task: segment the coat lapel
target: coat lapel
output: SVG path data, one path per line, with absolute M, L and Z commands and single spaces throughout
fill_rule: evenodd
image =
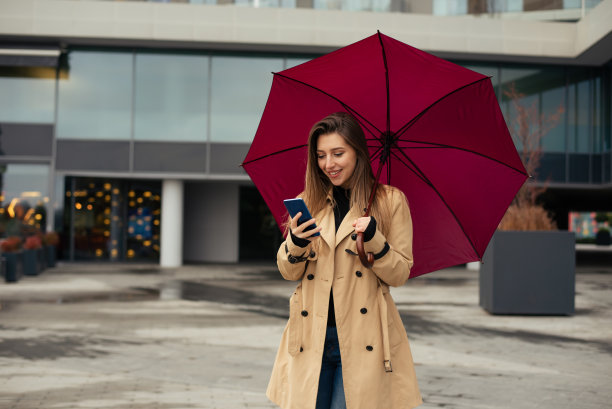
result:
M 330 205 L 326 205 L 325 209 L 320 212 L 317 218 L 317 224 L 322 226 L 322 229 L 320 233 L 322 238 L 328 245 L 331 249 L 335 248 L 336 239 L 334 230 L 335 228 L 333 210 Z
M 353 221 L 362 215 L 355 209 L 351 208 L 342 221 L 335 236 L 335 240 L 334 247 L 338 245 L 346 236 L 350 234 L 354 231 L 354 227 L 352 225 Z

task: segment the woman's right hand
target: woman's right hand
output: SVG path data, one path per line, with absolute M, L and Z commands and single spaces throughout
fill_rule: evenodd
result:
M 302 214 L 303 213 L 299 212 L 291 220 L 290 226 L 291 232 L 294 236 L 311 241 L 318 236 L 313 237 L 313 235 L 320 232 L 322 228 L 320 225 L 315 228 L 307 231 L 303 231 L 308 227 L 316 223 L 316 220 L 313 218 L 299 225 L 298 226 L 298 221 Z

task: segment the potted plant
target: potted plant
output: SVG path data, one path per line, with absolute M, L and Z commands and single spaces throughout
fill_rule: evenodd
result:
M 37 275 L 41 272 L 40 268 L 38 252 L 42 247 L 42 242 L 39 236 L 35 235 L 32 235 L 27 237 L 24 243 L 23 248 L 24 248 L 23 255 L 23 269 L 24 275 L 33 276 Z
M 510 101 L 516 113 L 515 120 L 509 127 L 516 144 L 520 147 L 520 154 L 526 169 L 531 178 L 519 191 L 505 214 L 484 255 L 479 277 L 480 293 L 480 305 L 489 312 L 496 314 L 570 315 L 574 313 L 575 281 L 575 233 L 558 230 L 551 216 L 538 201 L 538 197 L 546 190 L 546 186 L 539 186 L 534 183 L 542 154 L 541 139 L 560 119 L 563 110 L 561 106 L 554 115 L 544 116 L 538 113 L 537 105 L 526 106 L 521 103 L 522 96 L 512 84 L 504 94 Z
M 22 241 L 20 237 L 16 236 L 12 236 L 5 239 L 0 242 L 0 247 L 5 266 L 5 282 L 17 282 L 20 278 L 22 274 L 22 254 L 21 249 Z
M 56 255 L 57 247 L 59 243 L 59 235 L 55 232 L 47 232 L 43 237 L 43 241 L 46 261 L 48 267 L 55 267 L 56 263 Z

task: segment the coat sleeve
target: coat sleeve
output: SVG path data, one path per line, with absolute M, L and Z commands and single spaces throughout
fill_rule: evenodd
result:
M 311 253 L 312 242 L 305 247 L 301 247 L 292 242 L 290 233 L 288 234 L 286 240 L 281 245 L 277 253 L 277 265 L 282 276 L 287 280 L 300 280 L 305 270 L 305 264 Z
M 392 192 L 388 192 L 391 202 L 391 220 L 389 224 L 389 232 L 386 238 L 377 228 L 373 238 L 369 241 L 364 243 L 364 248 L 366 252 L 372 252 L 375 257 L 375 261 L 373 265 L 372 270 L 382 281 L 391 286 L 401 286 L 408 280 L 411 269 L 414 263 L 412 251 L 412 247 L 413 231 L 411 213 L 405 195 L 400 191 L 395 188 Z

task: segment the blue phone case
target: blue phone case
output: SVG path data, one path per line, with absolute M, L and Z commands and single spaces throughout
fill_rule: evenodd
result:
M 304 201 L 300 197 L 295 199 L 287 199 L 283 201 L 292 219 L 298 212 L 302 212 L 302 216 L 298 220 L 298 224 L 301 224 L 311 219 L 312 217 Z M 316 224 L 313 224 L 304 230 L 307 231 L 316 228 Z M 318 236 L 321 234 L 317 232 L 311 236 Z

